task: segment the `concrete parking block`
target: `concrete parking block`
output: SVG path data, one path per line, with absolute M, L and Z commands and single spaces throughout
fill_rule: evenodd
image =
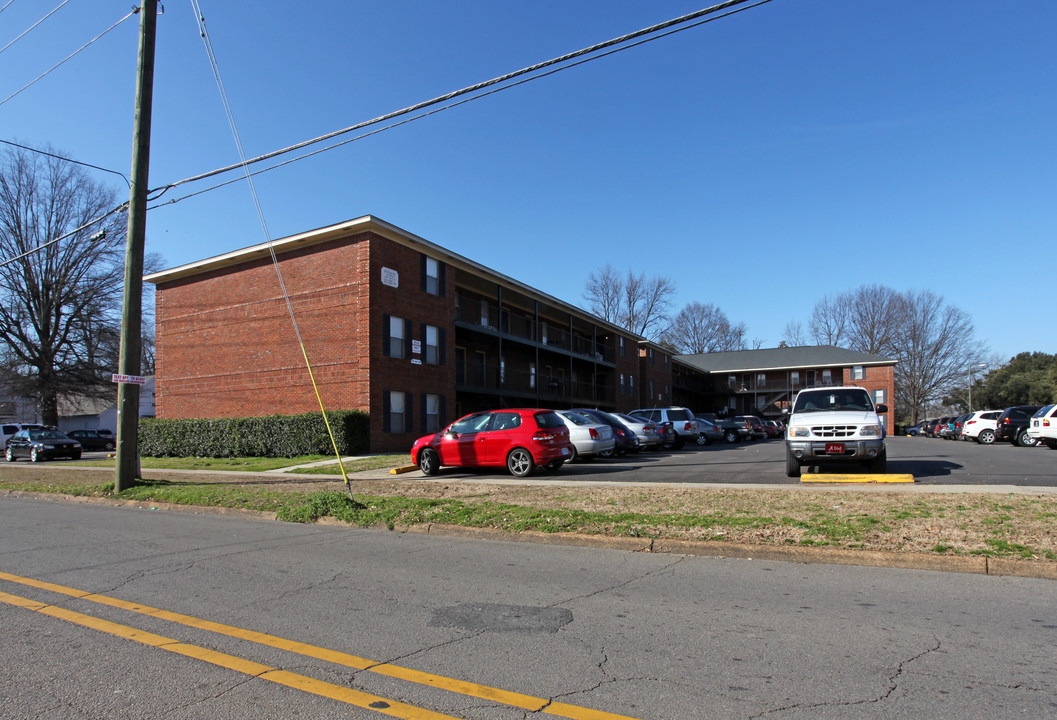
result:
M 801 483 L 911 483 L 915 482 L 913 475 L 907 474 L 880 474 L 876 475 L 864 474 L 814 474 L 808 473 L 801 476 Z

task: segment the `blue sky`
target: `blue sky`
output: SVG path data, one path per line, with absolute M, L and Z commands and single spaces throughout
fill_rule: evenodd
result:
M 788 321 L 806 322 L 820 298 L 875 282 L 901 290 L 931 290 L 971 315 L 979 338 L 999 357 L 1026 351 L 1057 353 L 1052 291 L 1036 291 L 1051 313 L 1032 303 L 1033 287 L 1050 288 L 1057 270 L 1057 55 L 1053 51 L 1057 14 L 1054 0 L 977 1 L 776 0 L 756 8 L 472 102 L 256 177 L 266 222 L 274 239 L 370 213 L 557 297 L 580 305 L 587 276 L 604 265 L 672 278 L 677 309 L 692 301 L 716 304 L 766 347 L 777 346 Z M 252 157 L 687 13 L 708 3 L 613 0 L 419 2 L 236 3 L 199 0 L 246 152 Z M 0 107 L 0 138 L 38 146 L 49 144 L 75 159 L 130 174 L 138 20 L 136 16 Z M 150 183 L 153 188 L 238 161 L 190 2 L 171 1 L 159 19 Z M 265 241 L 245 182 L 150 211 L 146 245 L 171 267 Z M 73 0 L 0 55 L 0 101 L 124 16 L 129 4 Z M 14 0 L 0 15 L 0 48 L 62 1 Z M 128 197 L 123 180 L 101 172 L 97 177 Z M 178 198 L 206 184 L 170 191 L 164 199 Z

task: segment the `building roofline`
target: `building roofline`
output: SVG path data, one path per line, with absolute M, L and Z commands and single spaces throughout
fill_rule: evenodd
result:
M 371 232 L 409 247 L 418 247 L 432 256 L 453 266 L 515 289 L 526 296 L 563 309 L 568 312 L 638 341 L 645 340 L 641 336 L 596 316 L 584 309 L 543 292 L 374 216 L 365 215 L 357 218 L 237 250 L 147 275 L 143 279 L 157 285 L 269 257 L 274 250 L 276 255 L 365 232 Z

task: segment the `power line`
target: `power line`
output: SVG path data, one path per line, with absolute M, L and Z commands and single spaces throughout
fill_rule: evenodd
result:
M 291 146 L 262 155 L 252 159 L 178 181 L 151 191 L 164 192 L 180 185 L 202 180 L 266 160 L 373 125 L 400 117 L 463 96 L 587 55 L 711 15 L 749 3 L 751 0 L 727 0 L 718 4 L 609 40 L 485 81 L 404 108 Z M 766 3 L 772 0 L 757 0 L 751 7 Z
M 380 133 L 430 116 L 438 113 L 575 67 L 687 30 L 766 4 L 773 0 L 757 0 L 751 4 L 733 8 L 722 14 L 705 18 L 691 24 L 674 28 L 656 36 L 643 38 L 636 42 L 590 57 L 586 57 L 575 62 L 483 92 L 399 121 L 312 151 L 247 174 L 250 178 L 264 173 Z M 153 205 L 150 209 L 155 209 L 180 202 L 241 181 L 243 175 L 164 202 Z M 152 200 L 156 200 L 169 190 L 180 185 L 218 175 L 229 170 L 246 167 L 240 164 L 178 182 L 152 190 Z M 279 151 L 248 162 L 252 163 L 275 156 L 286 151 Z M 362 127 L 381 121 L 376 119 L 358 125 Z M 306 142 L 299 145 L 304 148 Z
M 130 17 L 139 13 L 139 8 L 134 8 L 129 13 L 91 40 L 69 55 L 61 61 L 46 71 L 0 102 L 0 106 L 4 104 L 62 65 L 85 49 L 104 36 Z M 65 0 L 64 4 L 70 0 Z
M 24 31 L 2 48 L 0 48 L 0 53 L 4 52 L 7 49 L 38 26 L 69 2 L 71 0 L 64 0 L 60 4 L 31 26 Z M 8 2 L 0 11 L 7 8 L 12 2 Z
M 11 141 L 0 139 L 0 143 L 2 143 L 25 150 L 75 164 L 80 165 L 120 176 L 131 189 L 131 184 L 127 177 L 120 172 L 83 162 L 78 161 L 52 153 L 16 143 Z

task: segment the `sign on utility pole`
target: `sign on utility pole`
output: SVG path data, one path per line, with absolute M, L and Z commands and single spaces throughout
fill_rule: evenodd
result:
M 142 302 L 143 271 L 149 167 L 150 139 L 157 10 L 158 0 L 143 0 L 140 9 L 141 23 L 132 164 L 132 175 L 126 247 L 123 307 L 118 375 L 128 378 L 139 377 L 141 364 Z M 116 468 L 115 491 L 119 492 L 132 487 L 139 474 L 138 426 L 140 385 L 126 380 L 118 383 Z

